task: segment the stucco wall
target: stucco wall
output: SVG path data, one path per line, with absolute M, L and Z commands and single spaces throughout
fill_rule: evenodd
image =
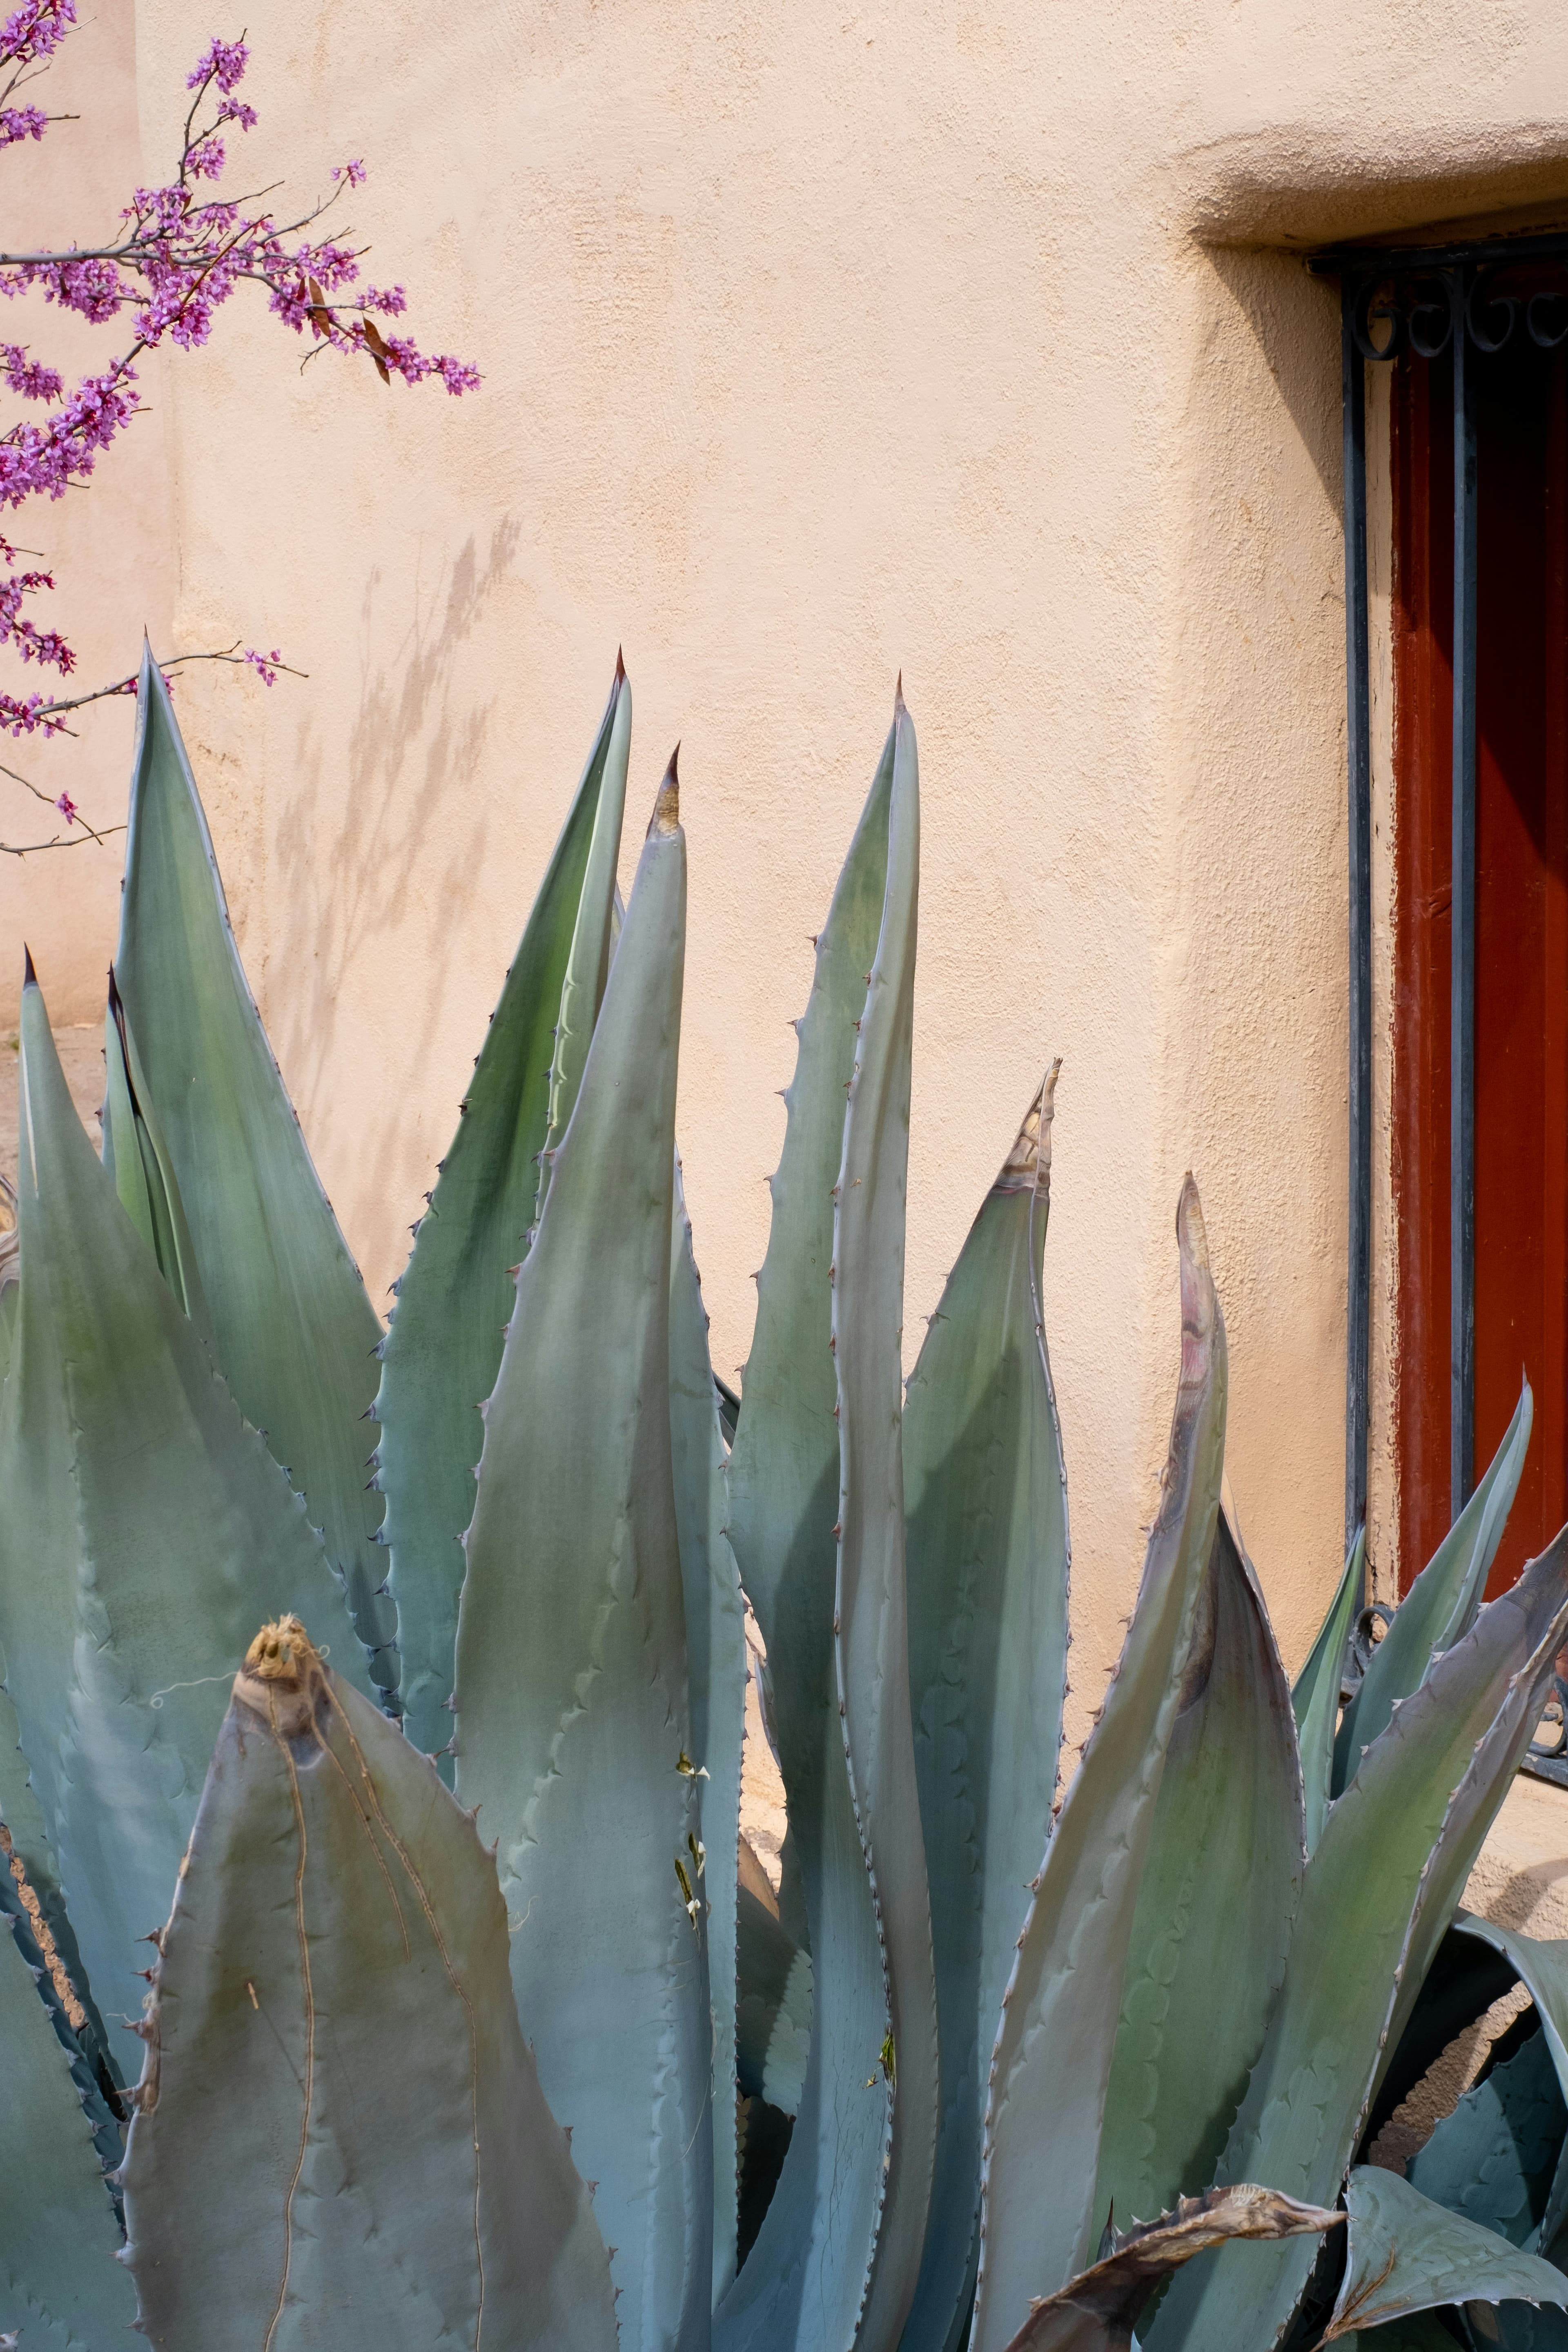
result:
M 720 1370 L 744 1359 L 795 1040 L 816 930 L 902 676 L 921 749 L 924 861 L 907 1318 L 911 1346 L 1047 1055 L 1061 1053 L 1047 1303 L 1071 1482 L 1079 1719 L 1120 1638 L 1163 1455 L 1177 1349 L 1173 1213 L 1183 1169 L 1197 1171 L 1232 1339 L 1232 1487 L 1291 1659 L 1301 1655 L 1341 1562 L 1345 916 L 1337 304 L 1291 245 L 1553 194 L 1568 185 L 1568 26 L 1556 9 L 1352 0 L 826 6 L 479 5 L 437 17 L 402 0 L 257 0 L 250 174 L 310 189 L 344 154 L 372 167 L 352 216 L 414 299 L 417 331 L 479 361 L 487 387 L 460 404 L 299 354 L 255 312 L 159 384 L 159 501 L 104 484 L 71 543 L 75 603 L 130 663 L 145 614 L 171 644 L 280 643 L 309 683 L 196 674 L 180 695 L 252 977 L 330 1191 L 378 1299 L 393 1276 L 624 643 L 637 705 L 630 841 L 678 735 L 692 868 L 680 1135 Z M 129 153 L 121 78 L 133 51 L 144 173 L 170 152 L 186 66 L 216 26 L 191 0 L 106 0 L 89 128 L 54 135 Z M 55 1004 L 90 1018 L 112 932 L 114 862 L 86 851 L 72 888 L 44 860 L 2 877 L 5 931 L 25 914 Z M 93 767 L 91 812 L 111 822 L 116 793 Z

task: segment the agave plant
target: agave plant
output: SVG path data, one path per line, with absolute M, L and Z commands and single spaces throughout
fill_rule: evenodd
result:
M 129 2323 L 171 2352 L 546 2346 L 555 2352 L 1254 2352 L 1362 2336 L 1383 2347 L 1568 2342 L 1560 2242 L 1568 2217 L 1568 1954 L 1460 1914 L 1468 1873 L 1529 1738 L 1568 1621 L 1568 1535 L 1479 1606 L 1529 1437 L 1529 1391 L 1497 1459 L 1347 1700 L 1341 1675 L 1363 1573 L 1358 1549 L 1292 1693 L 1247 1553 L 1221 1507 L 1227 1360 L 1195 1186 L 1178 1204 L 1183 1358 L 1160 1505 L 1121 1658 L 1059 1802 L 1069 1567 L 1065 1470 L 1041 1311 L 1055 1069 L 975 1218 L 904 1391 L 903 1251 L 919 852 L 916 740 L 901 698 L 816 953 L 742 1403 L 715 1384 L 674 1139 L 687 866 L 672 761 L 623 917 L 616 893 L 632 711 L 622 669 L 487 1035 L 384 1333 L 320 1187 L 242 973 L 196 790 L 159 674 L 144 668 L 100 1160 L 73 1114 L 31 965 L 23 993 L 19 1260 L 0 1269 L 0 2330 L 26 2346 L 105 2351 Z M 1529 2002 L 1403 2178 L 1364 2162 L 1376 2131 L 1455 2037 L 1517 1982 Z M 764 1699 L 790 1821 L 776 1899 L 738 1845 L 748 1600 L 766 1645 Z

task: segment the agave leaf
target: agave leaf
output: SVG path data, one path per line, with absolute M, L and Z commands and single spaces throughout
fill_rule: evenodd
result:
M 22 1349 L 0 1410 L 0 1636 L 26 1760 L 94 1998 L 106 2021 L 138 2013 L 143 1939 L 166 1908 L 223 1706 L 224 1661 L 238 1654 L 258 1611 L 310 1608 L 322 1629 L 341 1622 L 347 1662 L 370 1688 L 343 1611 L 343 1591 L 298 1496 L 237 1408 L 88 1142 L 65 1085 L 39 990 L 30 982 L 22 998 Z M 121 2064 L 135 2052 L 126 2027 L 110 2027 Z
M 606 982 L 615 940 L 623 918 L 617 903 L 616 871 L 622 832 L 632 712 L 629 688 L 618 656 L 616 685 L 607 714 L 608 740 L 599 761 L 601 773 L 595 802 L 593 826 L 561 989 L 548 1087 L 546 1134 L 538 1162 L 535 1226 L 547 1197 L 555 1150 L 570 1120 Z
M 552 1049 L 601 804 L 616 809 L 617 840 L 630 723 L 630 689 L 620 668 L 572 806 L 502 988 L 426 1215 L 420 1220 L 386 1336 L 375 1412 L 379 1424 L 377 1484 L 386 1501 L 383 1538 L 391 1549 L 390 1585 L 396 1605 L 407 1735 L 426 1751 L 445 1751 L 449 1741 L 458 1597 L 464 1570 L 461 1539 L 473 1514 L 475 1469 L 482 1441 L 481 1406 L 496 1384 L 516 1265 L 527 1252 L 550 1124 Z M 450 1758 L 440 1755 L 443 1779 L 452 1780 Z
M 1304 1789 L 1306 1845 L 1309 1855 L 1316 1847 L 1332 1799 L 1334 1755 L 1345 1650 L 1364 1590 L 1365 1527 L 1357 1531 L 1339 1587 L 1311 1653 L 1292 1691 Z
M 736 2123 L 737 1884 L 742 1759 L 747 1667 L 743 1601 L 736 1565 L 725 1531 L 725 1452 L 709 1355 L 707 1325 L 678 1160 L 675 1170 L 670 1293 L 670 1406 L 675 1506 L 682 1578 L 689 1689 L 691 1759 L 704 1775 L 698 1782 L 712 2022 L 712 2105 L 714 2155 L 713 2298 L 716 2304 L 735 2273 L 738 2173 Z
M 736 2044 L 739 2087 L 744 2096 L 759 2096 L 782 2113 L 793 2116 L 798 2112 L 809 2057 L 813 1994 L 811 1958 L 795 1946 L 773 1913 L 745 1886 L 738 1889 Z
M 218 1365 L 237 1405 L 289 1474 L 344 1580 L 353 1621 L 379 1688 L 396 1689 L 395 1612 L 382 1589 L 384 1564 L 374 1544 L 381 1505 L 366 1489 L 364 1421 L 373 1403 L 380 1327 L 319 1181 L 240 964 L 203 808 L 161 673 L 143 651 L 116 979 L 144 1070 L 137 1093 L 165 1145 L 200 1268 Z
M 1100 2148 L 1097 2210 L 1131 2217 L 1160 2211 L 1211 2181 L 1283 1977 L 1304 1867 L 1301 1782 L 1288 1687 L 1262 1599 L 1222 1513 L 1217 1523 L 1160 1790 L 1131 1936 Z
M 322 1665 L 295 1620 L 258 1635 L 236 1680 L 154 1970 L 144 2066 L 124 2169 L 129 2263 L 146 2336 L 173 2352 L 279 2341 L 305 2352 L 406 2352 L 481 2340 L 542 2352 L 615 2352 L 616 2332 L 608 2264 L 590 2200 L 544 2101 L 518 2024 L 509 1976 L 507 1922 L 490 1855 L 426 1759 L 368 1702 Z M 395 2053 L 395 2127 L 384 2095 L 389 2052 Z
M 1476 2303 L 1466 2307 L 1465 2316 L 1469 2331 L 1468 2341 L 1482 2352 L 1568 2352 L 1568 2315 L 1550 2305 L 1538 2307 L 1517 2302 L 1507 2302 L 1495 2306 Z M 1360 2340 L 1384 2352 L 1384 2331 Z M 1434 2337 L 1436 2352 L 1450 2352 L 1451 2336 Z
M 1345 2273 L 1324 2343 L 1363 2327 L 1402 2320 L 1416 2312 L 1463 2302 L 1522 2301 L 1568 2305 L 1568 2279 L 1539 2258 L 1517 2249 L 1500 2236 L 1434 2203 L 1399 2176 L 1376 2168 L 1361 2166 L 1351 2170 L 1346 2190 L 1349 2244 Z
M 1461 1911 L 1455 1921 L 1455 1939 L 1474 1952 L 1503 1958 L 1530 1992 L 1538 2013 L 1560 2090 L 1568 2103 L 1568 1939 L 1538 1939 Z M 1532 2246 L 1537 2251 L 1552 2250 L 1568 2217 L 1568 2147 L 1561 2147 L 1550 2194 Z
M 935 2178 L 920 2284 L 902 2352 L 942 2352 L 972 2296 L 978 2248 L 978 2180 L 985 2079 L 995 2026 L 1034 1878 L 1051 1828 L 1065 1682 L 1069 1549 L 1065 1473 L 1039 1291 L 1049 1198 L 1050 1133 L 1057 1069 L 1053 1064 L 950 1276 L 910 1383 L 904 1420 L 910 1658 L 916 1759 L 930 1883 L 942 2052 L 942 2103 Z
M 832 1337 L 833 1192 L 842 1157 L 846 1097 L 888 892 L 889 809 L 895 784 L 896 730 L 890 731 L 817 945 L 815 982 L 803 1022 L 782 1160 L 773 1181 L 772 1233 L 759 1283 L 758 1315 L 730 1474 L 730 1531 L 744 1585 L 767 1645 L 771 1708 L 816 1980 L 810 2063 L 783 2173 L 752 2251 L 717 2317 L 721 2352 L 840 2352 L 853 2342 L 872 2262 L 888 2117 L 879 2044 L 889 2029 L 876 1916 L 851 1796 L 837 1703 L 834 1635 L 839 1448 Z
M 1466 1916 L 1461 1912 L 1437 1949 L 1409 2018 L 1380 2075 L 1363 2134 L 1363 2152 L 1369 2148 L 1393 2115 L 1450 2043 L 1517 1982 L 1517 1971 L 1509 1960 L 1488 1946 L 1460 1932 Z
M 1114 2051 L 1123 1979 L 1167 1749 L 1180 1703 L 1198 1599 L 1215 1536 L 1223 1457 L 1226 1385 L 1225 1329 L 1210 1273 L 1197 1192 L 1189 1175 L 1178 1208 L 1182 1307 L 1181 1372 L 1160 1505 L 1124 1648 L 1048 1846 L 1005 2000 L 991 2067 L 985 2133 L 981 2254 L 971 2352 L 993 2352 L 1012 2341 L 1036 2297 L 1055 2294 L 1087 2264 L 1102 2221 L 1094 2205 L 1102 2116 Z
M 521 1269 L 497 1385 L 489 1404 L 457 1643 L 458 1789 L 498 1840 L 519 2009 L 552 2109 L 570 2129 L 612 2252 L 626 2350 L 705 2342 L 711 2294 L 711 2046 L 696 1779 L 691 1759 L 680 1565 L 671 1459 L 669 1313 L 675 1106 L 685 912 L 685 850 L 672 770 L 660 792 L 571 1122 L 559 1150 L 542 1220 Z
M 0 2328 L 31 2352 L 76 2352 L 118 2343 L 134 2321 L 134 2294 L 118 2261 L 121 2231 L 71 2066 L 7 1917 L 0 1917 L 0 2046 L 5 2061 L 5 2094 L 0 2111 Z
M 1568 2116 L 1547 2036 L 1538 2028 L 1510 2058 L 1498 2064 L 1461 2096 L 1406 2168 L 1409 2183 L 1433 2202 L 1505 2238 L 1514 2245 L 1532 2250 L 1568 2125 Z
M 58 1868 L 19 1746 L 19 1724 L 8 1694 L 0 1688 L 0 1910 L 7 1918 L 67 2055 L 104 2167 L 117 2166 L 122 2150 L 121 2126 L 128 2118 L 121 2077 L 113 2063 L 102 2020 L 94 2003 L 59 1886 Z
M 103 1118 L 103 1164 L 113 1180 L 121 1204 L 155 1258 L 170 1288 L 206 1345 L 214 1347 L 211 1323 L 191 1235 L 172 1161 L 159 1130 L 135 1045 L 111 968 L 105 1027 L 106 1092 Z
M 1502 1596 L 1483 1609 L 1472 1631 L 1436 1660 L 1419 1689 L 1403 1701 L 1330 1816 L 1307 1873 L 1286 1975 L 1263 2050 L 1222 2159 L 1219 2178 L 1263 2178 L 1311 2202 L 1336 2196 L 1361 2132 L 1385 2050 L 1396 2047 L 1485 1837 L 1538 1720 L 1540 1704 L 1568 1622 L 1568 1530 Z M 1206 2352 L 1267 2352 L 1282 2336 L 1305 2286 L 1311 2257 L 1282 2246 L 1238 2266 L 1226 2250 L 1174 2284 L 1150 2332 L 1155 2352 L 1181 2345 Z
M 1458 1641 L 1473 1623 L 1523 1467 L 1532 1421 L 1532 1394 L 1526 1381 L 1512 1421 L 1486 1474 L 1459 1517 L 1401 1604 L 1345 1711 L 1334 1746 L 1333 1793 L 1337 1797 L 1355 1773 L 1361 1754 L 1388 1725 L 1396 1703 L 1418 1687 L 1434 1659 Z
M 1141 2314 L 1163 2280 L 1194 2256 L 1227 2242 L 1267 2240 L 1302 2234 L 1317 2235 L 1343 2221 L 1339 2213 L 1301 2205 L 1269 2189 L 1239 2185 L 1181 2201 L 1175 2210 L 1117 2236 L 1095 2264 L 1053 2295 L 1035 2304 L 1027 2319 L 1006 2347 L 1006 2352 L 1128 2352 Z
M 887 2113 L 881 2203 L 871 2273 L 855 2340 L 869 2352 L 894 2352 L 916 2294 L 931 2198 L 938 2126 L 938 2025 L 930 1908 L 912 1732 L 906 1589 L 901 1359 L 907 1176 L 919 871 L 918 769 L 914 730 L 900 693 L 895 701 L 894 766 L 884 916 L 852 1068 L 836 1207 L 832 1334 L 839 1406 L 840 1477 L 835 1629 L 842 1719 L 857 1819 L 877 1906 L 884 1971 L 885 2030 L 862 2051 L 864 2074 L 881 2077 Z

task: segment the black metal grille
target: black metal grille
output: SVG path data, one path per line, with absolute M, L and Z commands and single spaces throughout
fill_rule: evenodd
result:
M 1456 1517 L 1473 1490 L 1475 1400 L 1475 1000 L 1478 523 L 1475 360 L 1521 333 L 1546 351 L 1568 341 L 1568 231 L 1444 246 L 1345 247 L 1316 256 L 1310 267 L 1341 281 L 1346 604 L 1350 908 L 1349 1245 L 1347 1325 L 1345 1523 L 1348 1547 L 1366 1516 L 1371 1286 L 1372 1157 L 1372 1048 L 1371 772 L 1365 416 L 1366 368 L 1403 354 L 1451 368 L 1454 392 L 1453 511 L 1454 573 L 1452 835 L 1450 1222 L 1450 1503 Z

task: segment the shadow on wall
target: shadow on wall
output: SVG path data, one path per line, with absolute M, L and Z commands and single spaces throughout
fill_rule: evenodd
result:
M 499 692 L 476 693 L 460 655 L 512 570 L 521 527 L 503 516 L 483 556 L 471 537 L 433 591 L 413 581 L 411 621 L 402 636 L 391 642 L 383 573 L 372 573 L 361 602 L 362 682 L 357 709 L 347 732 L 347 820 L 333 841 L 321 837 L 323 744 L 309 721 L 300 730 L 290 786 L 268 825 L 272 959 L 289 978 L 277 992 L 276 1046 L 306 1129 L 342 1167 L 344 1150 L 330 1150 L 334 1106 L 320 1090 L 345 1040 L 339 1034 L 354 971 L 377 973 L 377 1000 L 395 1034 L 378 1125 L 357 1134 L 351 1160 L 358 1202 L 343 1201 L 339 1214 L 353 1248 L 381 1223 L 375 1205 L 404 1197 L 415 1204 L 427 1177 L 425 1146 L 408 1129 L 398 1074 L 420 1066 L 437 1040 L 450 974 L 465 952 L 463 913 L 489 845 L 489 813 L 477 788 Z M 405 961 L 417 968 L 417 988 L 401 984 Z
M 1205 257 L 1249 330 L 1318 476 L 1326 499 L 1337 516 L 1342 495 L 1342 437 L 1341 410 L 1340 311 L 1338 281 L 1311 276 L 1300 251 L 1205 247 Z

